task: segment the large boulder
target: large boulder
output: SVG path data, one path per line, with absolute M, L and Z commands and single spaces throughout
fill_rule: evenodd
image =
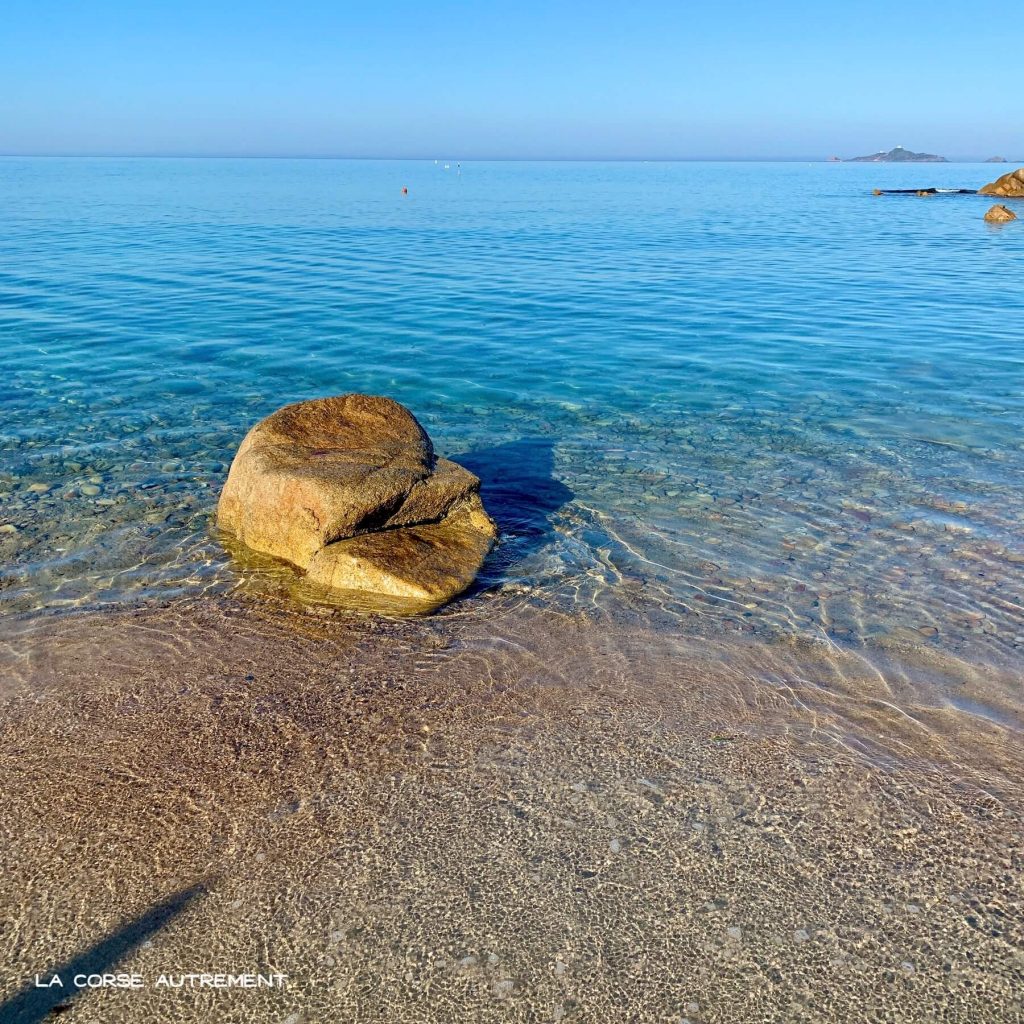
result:
M 414 416 L 396 402 L 376 396 L 346 395 L 288 405 L 255 425 L 243 439 L 231 467 L 218 507 L 218 524 L 252 549 L 286 560 L 304 569 L 314 554 L 326 544 L 384 524 L 400 508 L 415 486 L 430 478 L 435 460 L 430 440 Z
M 995 181 L 988 184 L 979 189 L 979 194 L 1010 198 L 1024 198 L 1024 168 L 1019 168 L 1000 177 Z
M 1005 223 L 1017 219 L 1017 215 L 1002 204 L 995 204 L 984 214 L 984 220 L 991 223 Z
M 233 462 L 218 505 L 217 526 L 251 549 L 292 563 L 320 587 L 413 598 L 424 604 L 441 604 L 470 585 L 497 533 L 479 498 L 479 479 L 459 465 L 435 455 L 429 437 L 414 416 L 400 404 L 383 397 L 351 394 L 288 405 L 254 426 L 245 437 Z

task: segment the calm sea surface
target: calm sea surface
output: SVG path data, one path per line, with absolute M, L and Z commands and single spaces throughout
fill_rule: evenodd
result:
M 1024 222 L 989 228 L 983 197 L 874 197 L 873 187 L 980 186 L 991 166 L 521 164 L 0 159 L 0 878 L 0 1019 L 37 1022 L 54 1010 L 73 1021 L 647 1022 L 905 1020 L 1021 1021 L 1021 730 L 1024 726 Z M 503 536 L 475 589 L 434 616 L 397 620 L 308 605 L 288 569 L 231 560 L 212 527 L 215 504 L 236 446 L 253 422 L 287 402 L 350 391 L 387 393 L 412 408 L 443 452 L 475 469 Z M 159 988 L 160 973 L 252 970 L 288 974 L 286 988 L 225 992 Z M 58 971 L 137 971 L 149 981 L 139 992 L 40 990 L 32 979 Z
M 211 515 L 233 451 L 250 424 L 286 402 L 349 391 L 385 393 L 410 406 L 445 452 L 478 471 L 505 538 L 479 587 L 456 610 L 487 615 L 488 602 L 506 593 L 567 608 L 656 608 L 662 628 L 798 637 L 856 648 L 898 639 L 978 661 L 1015 665 L 1024 661 L 1024 293 L 1024 226 L 987 227 L 984 197 L 874 197 L 873 187 L 978 186 L 994 175 L 983 165 L 613 164 L 87 159 L 0 159 L 0 399 L 0 609 L 10 612 L 83 608 L 238 587 L 241 578 L 211 531 Z

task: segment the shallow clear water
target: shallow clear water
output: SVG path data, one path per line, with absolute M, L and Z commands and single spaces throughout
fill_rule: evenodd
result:
M 0 606 L 11 610 L 80 607 L 237 585 L 238 575 L 211 532 L 211 513 L 235 447 L 251 423 L 288 401 L 351 390 L 386 393 L 413 408 L 442 450 L 475 468 L 506 537 L 476 595 L 523 591 L 571 608 L 626 599 L 658 607 L 684 628 L 796 634 L 852 645 L 897 637 L 1004 661 L 1024 647 L 1021 529 L 1024 512 L 1024 360 L 1022 356 L 1024 227 L 989 228 L 984 197 L 874 197 L 873 187 L 978 186 L 992 175 L 986 166 L 737 164 L 468 164 L 319 161 L 8 159 L 0 165 L 0 341 L 4 349 Z
M 874 198 L 872 187 L 981 184 L 986 166 L 435 164 L 298 161 L 0 160 L 0 401 L 0 614 L 0 798 L 0 1019 L 37 1021 L 53 1009 L 70 1021 L 659 1021 L 842 1020 L 867 1005 L 887 1020 L 1020 1020 L 1022 652 L 1024 468 L 1021 340 L 1024 227 L 988 228 L 980 197 Z M 411 406 L 446 453 L 477 470 L 503 537 L 476 589 L 432 618 L 385 620 L 297 606 L 287 571 L 229 559 L 210 522 L 230 458 L 248 427 L 284 402 L 352 390 L 386 393 Z M 159 972 L 282 970 L 290 985 L 274 992 L 51 992 L 33 987 L 36 972 L 112 968 Z

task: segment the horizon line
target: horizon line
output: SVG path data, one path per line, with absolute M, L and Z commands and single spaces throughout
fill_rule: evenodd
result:
M 292 153 L 140 152 L 114 152 L 97 153 L 67 152 L 0 152 L 0 159 L 208 159 L 299 160 L 464 163 L 508 162 L 583 163 L 768 163 L 858 163 L 868 166 L 890 163 L 910 163 L 916 165 L 950 163 L 990 163 L 997 165 L 991 158 L 963 157 L 948 157 L 943 161 L 865 161 L 861 159 L 814 155 L 796 156 L 629 156 L 464 156 L 460 157 L 356 155 Z M 1022 160 L 1004 159 L 998 163 L 1024 163 Z

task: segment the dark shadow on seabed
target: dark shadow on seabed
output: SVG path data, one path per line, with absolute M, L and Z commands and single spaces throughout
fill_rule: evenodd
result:
M 172 919 L 180 914 L 207 890 L 201 883 L 176 893 L 108 936 L 78 956 L 38 974 L 48 980 L 54 974 L 60 975 L 65 987 L 35 988 L 34 981 L 0 1005 L 0 1024 L 36 1024 L 58 1016 L 72 1000 L 89 990 L 85 988 L 77 989 L 71 985 L 71 979 L 78 974 L 101 974 L 106 972 Z
M 481 478 L 481 491 L 485 506 L 499 528 L 501 543 L 492 574 L 500 575 L 538 550 L 554 535 L 553 515 L 575 496 L 573 492 L 554 475 L 553 440 L 543 437 L 520 439 L 485 449 L 480 449 L 451 456 Z

